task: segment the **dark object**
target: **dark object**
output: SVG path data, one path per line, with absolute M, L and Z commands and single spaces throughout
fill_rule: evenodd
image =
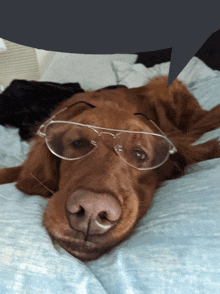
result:
M 166 48 L 168 49 L 156 50 L 157 51 L 141 52 L 137 53 L 138 55 L 138 57 L 136 63 L 141 63 L 147 67 L 149 67 L 148 68 L 153 66 L 156 64 L 158 64 L 170 61 L 171 60 L 171 56 L 172 48 Z
M 197 52 L 195 56 L 202 60 L 205 64 L 214 70 L 220 70 L 220 30 L 218 30 L 211 35 L 203 45 Z M 171 59 L 172 48 L 167 48 L 167 49 L 145 52 L 141 52 L 137 53 L 138 57 L 136 63 L 141 63 L 145 65 L 147 67 L 151 67 L 157 64 L 170 61 Z
M 218 30 L 210 36 L 204 44 L 198 51 L 195 55 L 196 56 L 206 63 L 208 66 L 214 70 L 220 70 L 220 30 Z
M 28 140 L 32 137 L 34 129 L 37 125 L 49 116 L 51 112 L 58 104 L 76 94 L 84 91 L 78 83 L 67 83 L 63 84 L 48 82 L 41 82 L 21 80 L 13 80 L 11 83 L 0 96 L 0 125 L 7 125 L 19 128 L 19 134 L 22 140 Z

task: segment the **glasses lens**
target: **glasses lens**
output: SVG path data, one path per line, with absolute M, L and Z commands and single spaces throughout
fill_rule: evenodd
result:
M 116 144 L 118 153 L 121 157 L 123 159 L 129 164 L 139 169 L 150 169 L 155 168 L 159 166 L 166 161 L 169 155 L 170 147 L 170 143 L 166 139 L 166 138 L 162 136 L 158 136 L 154 134 L 130 133 L 120 133 L 116 138 Z
M 96 146 L 98 136 L 96 132 L 88 127 L 84 126 L 80 126 L 69 123 L 60 123 L 52 122 L 47 126 L 45 131 L 46 137 L 46 142 L 48 147 L 54 154 L 63 158 L 70 159 L 77 159 L 85 156 L 91 152 Z

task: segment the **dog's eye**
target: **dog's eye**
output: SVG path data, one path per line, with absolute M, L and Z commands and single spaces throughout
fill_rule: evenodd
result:
M 132 155 L 138 163 L 142 163 L 148 160 L 148 156 L 147 153 L 140 148 L 138 147 L 134 148 L 131 151 Z
M 80 139 L 75 140 L 70 143 L 72 148 L 77 149 L 86 149 L 90 147 L 91 146 L 91 142 L 88 140 L 84 138 L 80 138 Z

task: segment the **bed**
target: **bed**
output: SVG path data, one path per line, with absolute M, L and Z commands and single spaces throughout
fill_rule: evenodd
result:
M 189 167 L 183 177 L 165 182 L 155 195 L 151 208 L 140 222 L 133 235 L 121 245 L 99 259 L 91 262 L 83 263 L 70 255 L 60 247 L 54 246 L 42 224 L 42 217 L 46 204 L 46 200 L 38 196 L 28 196 L 16 190 L 14 184 L 0 185 L 0 293 L 9 294 L 39 293 L 56 294 L 78 293 L 95 294 L 161 294 L 178 293 L 209 294 L 220 293 L 220 212 L 220 158 L 203 162 Z M 60 83 L 71 82 L 79 82 L 83 89 L 90 90 L 101 88 L 110 85 L 120 84 L 129 87 L 137 87 L 143 85 L 151 78 L 158 75 L 166 75 L 169 70 L 170 61 L 149 67 L 137 62 L 137 54 L 89 55 L 58 53 L 51 53 L 49 57 L 45 63 L 45 56 L 41 59 L 42 63 L 40 81 L 48 81 Z M 212 69 L 197 57 L 193 57 L 178 77 L 198 100 L 202 107 L 208 110 L 220 103 L 220 71 Z M 0 168 L 22 164 L 29 149 L 28 143 L 21 140 L 18 134 L 18 129 L 0 125 Z M 220 129 L 204 134 L 200 140 L 204 141 L 220 136 Z

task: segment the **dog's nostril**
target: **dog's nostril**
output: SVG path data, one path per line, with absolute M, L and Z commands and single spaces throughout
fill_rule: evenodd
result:
M 98 215 L 101 220 L 108 220 L 107 216 L 107 212 L 103 211 L 98 214 Z
M 85 215 L 85 211 L 83 207 L 81 206 L 79 206 L 79 210 L 75 213 L 80 217 Z
M 116 221 L 113 221 L 109 220 L 109 219 L 106 212 L 103 212 L 99 214 L 94 221 L 95 223 L 96 228 L 97 230 L 97 227 L 101 234 L 102 233 L 103 233 L 107 231 L 112 227 L 115 225 Z M 93 226 L 94 228 L 94 225 Z

